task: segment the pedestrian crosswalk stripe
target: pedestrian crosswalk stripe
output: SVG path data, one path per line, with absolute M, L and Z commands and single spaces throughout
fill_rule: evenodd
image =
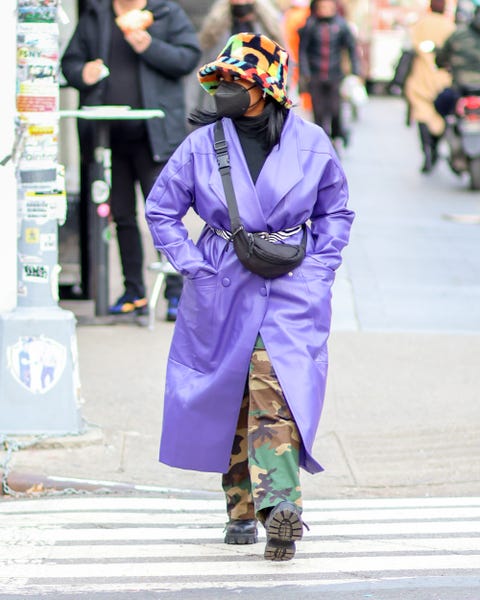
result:
M 68 547 L 63 545 L 31 547 L 11 546 L 7 548 L 0 548 L 0 560 L 41 559 L 52 561 L 67 560 L 138 559 L 164 557 L 189 560 L 199 558 L 197 543 L 153 544 L 138 543 L 126 544 L 115 544 L 110 547 L 103 543 L 80 545 L 75 541 Z M 398 538 L 385 541 L 373 540 L 317 540 L 313 542 L 307 536 L 299 546 L 299 551 L 305 555 L 319 554 L 323 556 L 342 555 L 386 554 L 429 553 L 439 552 L 458 553 L 479 552 L 480 544 L 478 538 L 440 538 L 412 539 Z M 235 546 L 225 545 L 218 541 L 202 544 L 201 557 L 209 557 L 222 555 L 243 556 L 246 550 Z
M 43 561 L 39 564 L 13 564 L 9 566 L 9 577 L 25 577 L 39 579 L 64 578 L 68 579 L 72 577 L 83 579 L 122 577 L 128 573 L 128 577 L 150 577 L 165 578 L 185 575 L 186 567 L 189 576 L 214 577 L 220 573 L 227 578 L 231 576 L 268 575 L 279 567 L 265 560 L 233 561 L 225 561 L 220 559 L 212 562 L 191 562 L 187 565 L 183 562 L 151 562 L 136 563 L 132 562 L 89 564 L 78 563 L 74 565 L 50 564 Z M 377 556 L 373 562 L 371 557 L 309 558 L 304 556 L 303 551 L 299 551 L 296 561 L 284 565 L 281 572 L 285 574 L 290 572 L 310 575 L 318 573 L 339 573 L 379 571 L 445 571 L 472 570 L 480 568 L 480 553 L 473 555 L 453 555 L 401 556 L 387 557 Z M 260 558 L 263 554 L 263 547 L 261 553 L 259 549 L 244 549 L 251 557 Z
M 192 540 L 201 539 L 212 540 L 221 538 L 223 525 L 218 522 L 218 527 L 153 527 L 121 527 L 109 528 L 107 522 L 103 528 L 97 523 L 83 528 L 72 527 L 45 529 L 45 525 L 40 529 L 25 529 L 23 533 L 33 540 L 39 541 L 49 539 L 51 543 L 73 539 L 78 541 L 85 540 L 97 541 L 108 540 Z M 348 524 L 324 525 L 317 527 L 309 523 L 310 531 L 307 537 L 318 537 L 323 539 L 340 536 L 351 537 L 355 536 L 380 537 L 391 535 L 405 535 L 416 536 L 441 534 L 480 534 L 480 521 L 454 521 L 450 522 L 383 523 L 362 525 L 354 524 Z
M 55 497 L 35 500 L 17 501 L 7 501 L 2 504 L 1 514 L 20 512 L 36 513 L 48 510 L 73 510 L 78 503 L 82 510 L 120 510 L 124 509 L 139 510 L 147 509 L 180 512 L 184 511 L 193 512 L 205 511 L 210 512 L 223 512 L 225 508 L 225 501 L 218 499 L 198 499 L 135 497 L 106 497 L 74 496 L 61 498 Z M 417 508 L 424 509 L 439 508 L 480 507 L 480 497 L 442 497 L 438 498 L 394 498 L 319 500 L 306 500 L 305 507 L 308 511 L 353 510 L 358 511 L 378 508 L 386 510 L 398 508 Z
M 200 523 L 207 526 L 218 523 L 225 520 L 225 515 L 223 511 L 213 511 L 201 513 L 174 511 L 166 512 L 161 510 L 143 509 L 132 511 L 126 509 L 115 511 L 98 511 L 72 509 L 68 510 L 48 510 L 37 512 L 35 517 L 37 524 L 62 523 L 72 524 L 93 522 L 100 520 L 105 523 L 125 523 L 161 526 L 165 525 L 169 526 Z M 343 522 L 354 523 L 387 521 L 391 522 L 440 521 L 463 520 L 480 520 L 480 506 L 465 508 L 430 508 L 426 517 L 424 509 L 415 508 L 387 510 L 373 509 L 369 511 L 330 511 L 308 510 L 307 516 L 309 523 L 322 523 Z M 10 524 L 20 524 L 29 518 L 29 514 L 13 513 L 8 518 Z M 174 523 L 171 522 L 174 514 Z
M 265 587 L 271 590 L 278 589 L 278 594 L 282 593 L 283 597 L 293 597 L 284 595 L 287 588 L 297 588 L 321 587 L 326 590 L 345 591 L 371 591 L 372 582 L 368 580 L 360 580 L 353 578 L 324 579 L 320 582 L 300 579 L 282 579 L 277 588 L 274 578 L 261 581 L 249 580 L 241 583 L 241 588 L 248 590 L 260 590 Z M 64 595 L 81 593 L 90 600 L 97 593 L 132 593 L 132 598 L 135 592 L 146 592 L 159 590 L 159 585 L 154 582 L 142 581 L 140 585 L 138 582 L 125 582 L 120 587 L 118 583 L 101 583 L 93 584 L 87 581 L 82 587 L 64 581 L 59 589 L 55 583 L 43 585 L 40 593 L 60 592 Z M 452 589 L 452 593 L 463 588 L 474 589 L 478 584 L 478 577 L 448 577 L 435 576 L 420 579 L 414 578 L 386 578 L 381 581 L 375 581 L 376 589 L 384 590 L 397 589 L 401 586 L 405 589 L 414 587 L 427 590 L 436 587 L 441 587 L 445 589 Z M 239 591 L 239 585 L 236 581 L 212 582 L 179 582 L 166 584 L 162 583 L 161 588 L 162 592 L 180 593 L 190 591 L 212 590 L 214 594 L 216 589 L 220 593 L 231 591 L 237 595 Z M 24 588 L 22 592 L 22 599 L 28 597 L 38 598 L 38 589 Z M 215 595 L 210 597 L 217 599 L 224 596 Z M 107 596 L 108 600 L 115 597 Z M 323 597 L 319 591 L 319 598 Z
M 468 585 L 480 576 L 480 498 L 394 499 L 305 501 L 304 517 L 311 528 L 299 544 L 296 557 L 292 562 L 276 563 L 263 560 L 264 531 L 260 530 L 260 544 L 244 546 L 224 545 L 223 530 L 226 518 L 223 501 L 130 497 L 108 497 L 73 497 L 2 502 L 0 514 L 0 592 L 18 593 L 18 598 L 39 595 L 57 590 L 68 593 L 118 592 L 132 590 L 248 589 L 292 585 L 299 587 L 320 586 L 324 589 L 345 585 L 357 590 L 367 581 L 419 582 L 423 586 L 427 580 L 433 584 L 442 574 L 459 586 Z

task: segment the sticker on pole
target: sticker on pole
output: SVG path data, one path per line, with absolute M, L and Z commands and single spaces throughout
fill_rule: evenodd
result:
M 29 227 L 25 229 L 25 242 L 28 244 L 38 244 L 40 240 L 40 229 L 35 227 Z
M 97 205 L 97 213 L 99 217 L 104 218 L 108 217 L 110 213 L 110 208 L 109 204 L 105 203 L 104 203 Z
M 57 250 L 57 233 L 42 233 L 39 240 L 40 242 L 40 248 L 42 252 L 53 252 Z
M 95 180 L 92 185 L 92 199 L 94 203 L 99 204 L 103 203 L 107 201 L 110 195 L 110 188 L 108 184 L 103 180 Z
M 66 348 L 54 340 L 41 335 L 36 337 L 23 336 L 18 339 L 17 343 L 7 348 L 7 366 L 14 379 L 22 386 L 33 394 L 44 394 L 53 388 L 61 378 L 66 364 Z
M 23 281 L 33 283 L 47 283 L 49 278 L 49 265 L 33 264 L 22 264 L 22 277 Z

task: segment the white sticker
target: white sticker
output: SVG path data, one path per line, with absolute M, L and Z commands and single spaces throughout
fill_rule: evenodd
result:
M 42 335 L 37 337 L 31 336 L 23 336 L 18 339 L 17 343 L 7 348 L 7 366 L 14 379 L 27 390 L 34 394 L 44 394 L 54 387 L 58 382 L 65 368 L 67 351 L 64 346 L 53 340 Z
M 55 233 L 47 233 L 43 234 L 40 234 L 40 248 L 42 252 L 55 251 L 57 247 L 57 237 Z
M 26 285 L 23 282 L 19 281 L 17 285 L 17 295 L 23 297 L 27 297 L 28 293 L 28 289 Z
M 58 219 L 64 222 L 65 214 L 65 201 L 66 197 L 64 191 L 41 192 L 35 191 L 27 191 L 24 196 L 21 208 L 23 218 L 30 220 L 35 219 L 45 220 L 54 219 Z
M 108 184 L 103 180 L 95 180 L 92 185 L 92 198 L 93 202 L 99 204 L 103 203 L 107 201 L 110 195 L 110 188 Z
M 41 257 L 32 255 L 29 255 L 19 254 L 19 260 L 21 263 L 25 263 L 40 264 L 42 261 Z
M 22 268 L 23 272 L 22 280 L 26 282 L 37 283 L 47 283 L 49 278 L 49 269 L 48 265 L 30 264 L 23 264 Z

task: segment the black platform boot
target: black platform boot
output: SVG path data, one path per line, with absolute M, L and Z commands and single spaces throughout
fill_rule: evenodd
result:
M 256 543 L 258 539 L 257 534 L 257 519 L 232 519 L 226 524 L 225 531 L 225 538 L 224 540 L 226 544 L 251 544 Z
M 264 524 L 266 532 L 267 540 L 264 555 L 265 560 L 280 561 L 286 561 L 290 560 L 294 557 L 296 549 L 295 542 L 301 539 L 303 534 L 303 523 L 301 517 L 302 510 L 293 503 L 286 501 L 282 501 L 270 511 Z

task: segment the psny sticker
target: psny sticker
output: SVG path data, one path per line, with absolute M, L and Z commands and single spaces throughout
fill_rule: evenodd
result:
M 49 276 L 49 268 L 47 265 L 27 264 L 22 265 L 23 273 L 23 281 L 27 282 L 36 283 L 47 283 Z

